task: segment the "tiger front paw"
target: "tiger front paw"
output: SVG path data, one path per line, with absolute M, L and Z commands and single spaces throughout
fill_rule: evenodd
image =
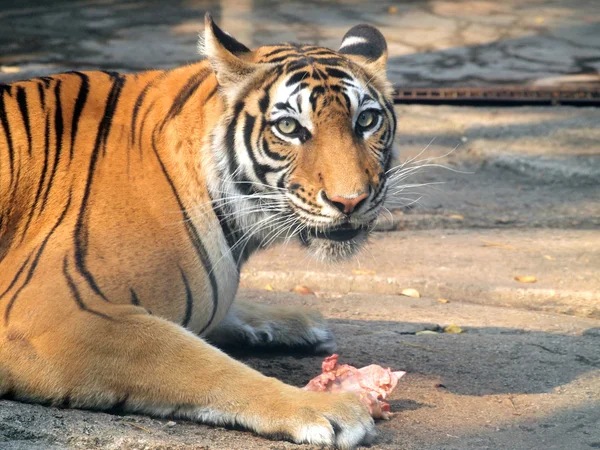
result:
M 376 435 L 374 421 L 365 405 L 361 402 L 356 394 L 334 394 L 297 390 L 296 394 L 289 401 L 274 405 L 269 405 L 270 413 L 259 426 L 257 432 L 272 436 L 286 437 L 295 443 L 317 445 L 340 449 L 352 449 L 362 444 L 369 444 Z
M 284 306 L 250 305 L 242 305 L 241 307 L 233 308 L 224 321 L 208 336 L 208 340 L 218 346 L 224 347 L 244 345 L 252 347 L 262 347 L 266 348 L 281 347 L 295 348 L 319 354 L 335 352 L 337 346 L 333 335 L 329 328 L 325 319 L 320 313 L 316 311 Z

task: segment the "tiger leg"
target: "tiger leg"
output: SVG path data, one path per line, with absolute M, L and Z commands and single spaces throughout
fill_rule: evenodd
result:
M 207 336 L 208 340 L 218 346 L 223 347 L 245 345 L 255 347 L 288 347 L 299 348 L 317 353 L 333 353 L 336 348 L 334 337 L 327 325 L 326 321 L 319 312 L 296 307 L 286 306 L 267 305 L 242 301 L 235 301 L 224 320 Z
M 140 308 L 114 305 L 108 317 L 82 312 L 75 313 L 37 337 L 29 337 L 10 326 L 0 333 L 0 373 L 3 377 L 2 388 L 16 399 L 51 402 L 79 408 L 110 409 L 116 407 L 127 412 L 136 412 L 159 416 L 173 416 L 207 423 L 240 425 L 262 435 L 284 437 L 296 442 L 352 448 L 374 435 L 374 423 L 366 408 L 355 395 L 308 392 L 268 377 L 231 358 L 178 325 L 140 312 Z

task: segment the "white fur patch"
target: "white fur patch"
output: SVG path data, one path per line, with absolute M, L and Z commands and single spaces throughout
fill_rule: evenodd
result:
M 366 38 L 358 36 L 350 36 L 343 41 L 340 48 L 341 49 L 345 47 L 359 44 L 363 44 L 368 42 Z

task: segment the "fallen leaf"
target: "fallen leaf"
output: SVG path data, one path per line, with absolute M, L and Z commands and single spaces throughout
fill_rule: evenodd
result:
M 432 335 L 439 334 L 438 332 L 430 330 L 422 330 L 417 332 L 416 331 L 415 335 Z
M 0 68 L 0 72 L 7 73 L 17 73 L 21 71 L 21 68 L 16 66 L 1 66 Z
M 544 258 L 548 260 L 553 260 L 555 259 L 551 256 L 549 255 L 544 255 Z
M 406 296 L 414 298 L 420 298 L 420 294 L 416 289 L 410 288 L 406 288 L 408 289 L 403 289 L 400 294 L 404 296 Z
M 296 285 L 291 291 L 302 295 L 308 295 L 313 294 L 314 296 L 314 292 L 309 287 L 301 285 Z
M 498 242 L 489 241 L 482 239 L 480 239 L 484 242 L 483 247 L 497 247 L 509 249 L 513 250 L 517 249 L 514 246 Z
M 150 434 L 151 434 L 151 431 L 147 428 L 143 426 L 136 424 L 137 423 L 123 421 L 121 423 L 129 425 L 142 430 Z
M 268 291 L 272 291 L 275 289 L 271 286 L 273 285 L 267 284 L 264 289 Z
M 444 328 L 444 332 L 446 333 L 453 334 L 459 334 L 464 332 L 462 328 L 459 326 L 455 324 L 451 324 Z
M 546 20 L 542 17 L 536 17 L 535 19 L 535 23 L 540 24 L 544 22 Z
M 451 219 L 460 220 L 464 220 L 464 217 L 462 215 L 458 214 L 453 214 L 448 217 Z
M 373 270 L 361 269 L 353 269 L 352 272 L 353 274 L 358 275 L 375 275 L 376 273 L 377 272 Z
M 393 14 L 397 13 L 398 9 L 396 6 L 389 6 L 387 10 L 387 11 L 389 14 Z
M 334 298 L 339 298 L 343 297 L 343 294 L 338 292 L 318 291 L 313 294 L 318 298 L 323 298 L 327 299 Z
M 444 303 L 445 304 L 451 302 L 447 299 L 443 298 L 439 298 L 436 300 L 440 303 Z
M 516 276 L 513 278 L 517 281 L 524 283 L 535 283 L 537 280 L 535 276 Z

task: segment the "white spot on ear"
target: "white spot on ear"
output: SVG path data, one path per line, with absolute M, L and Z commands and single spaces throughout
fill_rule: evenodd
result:
M 368 42 L 366 38 L 358 36 L 350 36 L 343 41 L 340 48 L 341 49 L 347 46 L 350 46 L 359 44 L 363 44 Z

